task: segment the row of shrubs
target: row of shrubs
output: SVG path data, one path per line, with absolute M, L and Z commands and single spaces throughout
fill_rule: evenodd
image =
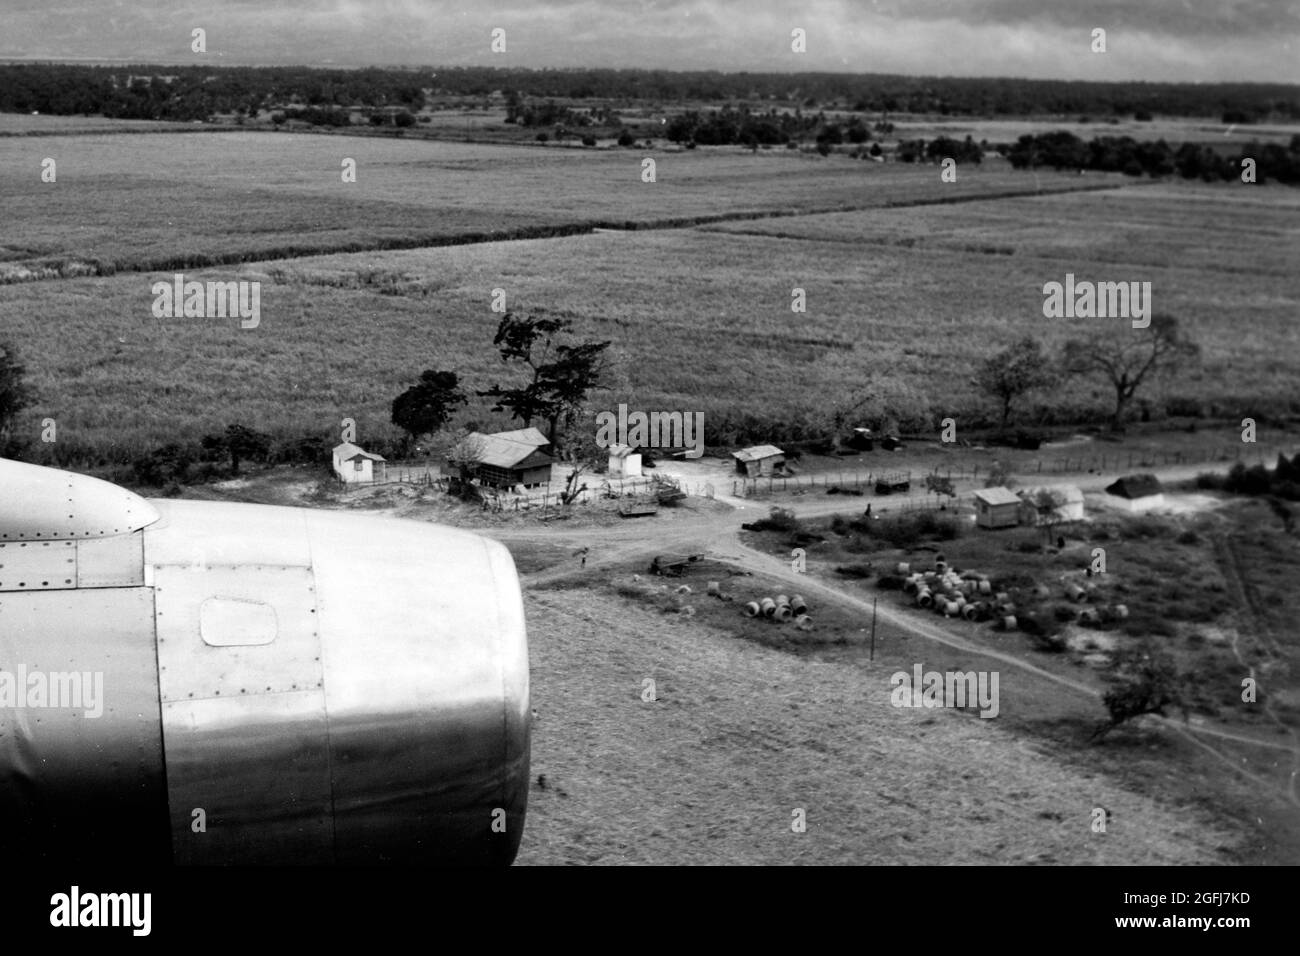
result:
M 1250 496 L 1274 496 L 1290 501 L 1300 501 L 1300 452 L 1291 459 L 1280 453 L 1275 468 L 1271 471 L 1261 464 L 1247 467 L 1243 462 L 1235 463 L 1226 475 L 1204 473 L 1197 475 L 1196 487 L 1203 490 L 1213 490 Z

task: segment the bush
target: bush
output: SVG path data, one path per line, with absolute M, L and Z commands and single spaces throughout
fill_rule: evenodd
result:
M 894 547 L 903 548 L 911 545 L 919 539 L 944 540 L 954 540 L 962 534 L 962 528 L 959 520 L 945 514 L 932 511 L 920 511 L 882 520 L 863 523 L 867 532 L 884 540 Z
M 1125 529 L 1131 535 L 1143 538 L 1159 538 L 1166 537 L 1171 530 L 1166 520 L 1152 516 L 1139 516 L 1132 519 L 1127 525 Z
M 154 450 L 133 462 L 134 477 L 139 484 L 156 487 L 163 487 L 187 481 L 189 477 L 189 471 L 197 456 L 193 448 L 173 443 Z
M 1096 735 L 1100 735 L 1128 720 L 1144 714 L 1156 714 L 1164 716 L 1168 707 L 1177 707 L 1187 716 L 1186 680 L 1170 660 L 1148 644 L 1143 649 L 1130 651 L 1117 657 L 1112 674 L 1117 683 L 1103 695 L 1103 702 L 1108 712 L 1109 721 L 1098 729 Z
M 415 117 L 407 111 L 403 110 L 398 112 L 394 117 L 394 122 L 397 127 L 402 128 L 407 128 L 415 125 Z
M 594 147 L 597 145 L 597 141 L 595 137 L 590 135 L 586 135 L 581 138 L 582 145 L 586 147 Z
M 834 569 L 835 573 L 845 577 L 857 579 L 870 578 L 873 573 L 872 567 L 870 563 L 860 563 L 856 564 L 838 566 Z
M 1232 466 L 1225 482 L 1225 490 L 1233 493 L 1249 495 L 1261 495 L 1270 492 L 1271 478 L 1269 472 L 1262 464 L 1247 467 L 1241 461 Z
M 1225 483 L 1224 477 L 1215 473 L 1203 472 L 1197 475 L 1195 481 L 1195 487 L 1200 490 L 1213 490 L 1218 491 L 1224 489 Z
M 544 132 L 539 132 L 534 139 L 538 142 L 545 143 L 549 141 L 550 137 L 548 133 Z
M 617 144 L 621 147 L 631 147 L 635 145 L 636 141 L 631 132 L 625 129 L 620 134 L 617 140 Z
M 877 580 L 877 586 L 883 590 L 901 590 L 906 580 L 905 578 L 899 575 L 887 573 L 882 573 Z
M 768 517 L 742 526 L 745 530 L 760 532 L 765 531 L 777 531 L 795 534 L 801 532 L 801 526 L 799 521 L 791 510 L 778 507 L 772 507 Z

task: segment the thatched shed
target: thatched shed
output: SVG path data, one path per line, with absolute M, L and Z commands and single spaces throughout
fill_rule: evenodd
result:
M 1142 473 L 1122 477 L 1105 488 L 1109 503 L 1118 508 L 1132 512 L 1141 512 L 1163 507 L 1164 503 L 1163 488 L 1156 476 L 1148 473 Z

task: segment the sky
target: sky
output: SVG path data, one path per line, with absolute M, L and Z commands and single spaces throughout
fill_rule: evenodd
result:
M 1099 80 L 1300 82 L 1300 0 L 749 0 L 313 0 L 0 0 L 0 58 L 151 63 L 288 64 L 349 67 L 370 65 L 660 68 L 673 70 L 800 71 Z M 191 52 L 193 29 L 206 31 L 206 54 Z M 794 29 L 805 30 L 806 52 L 791 50 Z M 505 52 L 491 51 L 493 29 L 504 30 Z M 1095 29 L 1105 30 L 1105 52 L 1093 52 Z

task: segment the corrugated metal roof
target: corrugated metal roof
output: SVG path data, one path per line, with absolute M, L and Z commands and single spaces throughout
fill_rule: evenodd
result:
M 998 487 L 981 489 L 974 491 L 974 497 L 991 506 L 1012 504 L 1019 505 L 1021 501 L 1020 497 L 1006 487 Z
M 540 465 L 551 461 L 550 456 L 538 451 L 537 445 L 529 441 L 519 441 L 506 437 L 509 433 L 486 435 L 479 433 L 472 433 L 466 438 L 467 442 L 476 442 L 479 448 L 473 459 L 481 464 L 502 468 L 516 468 L 526 463 Z M 536 461 L 527 461 L 536 455 Z
M 783 450 L 771 445 L 759 445 L 739 450 L 733 453 L 733 457 L 743 461 L 753 461 L 775 456 L 784 456 Z
M 550 444 L 546 436 L 535 427 L 527 427 L 529 428 L 494 433 L 492 436 L 535 446 L 542 446 Z
M 335 447 L 333 450 L 335 454 L 341 456 L 342 460 L 351 460 L 357 457 L 361 457 L 377 461 L 385 461 L 386 459 L 382 456 L 367 452 L 359 446 L 349 442 L 344 442 Z

